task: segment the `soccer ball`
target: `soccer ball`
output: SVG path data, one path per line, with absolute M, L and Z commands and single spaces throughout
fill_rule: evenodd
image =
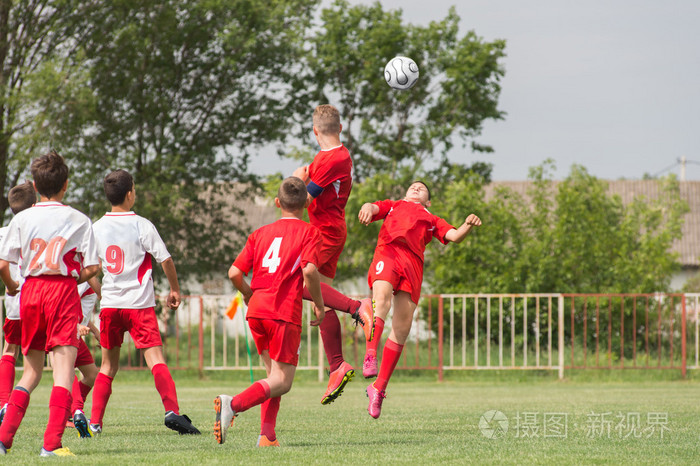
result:
M 384 70 L 386 82 L 393 88 L 399 90 L 406 90 L 412 88 L 418 80 L 419 74 L 419 70 L 417 64 L 410 58 L 402 56 L 396 56 L 387 63 Z

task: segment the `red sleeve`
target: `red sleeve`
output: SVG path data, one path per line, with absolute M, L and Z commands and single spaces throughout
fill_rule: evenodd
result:
M 453 226 L 443 219 L 434 215 L 433 222 L 434 223 L 433 236 L 436 238 L 443 244 L 447 244 L 448 241 L 444 239 L 447 232 L 454 228 Z
M 309 167 L 309 173 L 314 175 L 310 176 L 310 180 L 321 188 L 325 188 L 335 181 L 345 176 L 345 172 L 344 168 L 345 162 L 341 160 L 331 159 L 326 159 L 321 163 L 317 163 L 315 158 Z
M 239 269 L 247 276 L 249 272 L 253 266 L 254 258 L 254 245 L 255 241 L 253 232 L 248 238 L 246 244 L 244 248 L 234 261 L 233 265 Z
M 314 264 L 317 268 L 320 266 L 319 261 L 319 254 L 321 242 L 321 235 L 319 230 L 315 227 L 308 228 L 308 230 L 304 240 L 304 246 L 301 255 L 301 268 L 305 267 L 309 263 Z
M 396 203 L 398 201 L 388 200 L 381 201 L 377 201 L 372 204 L 379 207 L 379 212 L 375 215 L 373 217 L 371 221 L 373 222 L 379 220 L 384 219 L 388 214 Z

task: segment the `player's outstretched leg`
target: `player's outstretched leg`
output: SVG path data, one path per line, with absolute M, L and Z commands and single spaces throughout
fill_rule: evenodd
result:
M 214 399 L 215 419 L 214 427 L 213 431 L 216 439 L 219 444 L 223 444 L 225 441 L 228 428 L 232 426 L 236 416 L 236 414 L 231 407 L 232 397 L 223 394 L 218 396 Z

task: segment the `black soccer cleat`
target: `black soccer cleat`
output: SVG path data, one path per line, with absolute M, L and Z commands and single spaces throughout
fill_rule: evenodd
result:
M 73 419 L 74 426 L 79 434 L 80 438 L 92 438 L 91 432 L 88 425 L 88 422 L 84 414 L 81 410 L 76 410 L 74 414 Z
M 175 414 L 173 411 L 168 411 L 165 416 L 164 422 L 166 427 L 176 431 L 181 435 L 185 435 L 189 434 L 194 435 L 200 435 L 201 433 L 197 428 L 192 425 L 191 421 L 188 416 Z

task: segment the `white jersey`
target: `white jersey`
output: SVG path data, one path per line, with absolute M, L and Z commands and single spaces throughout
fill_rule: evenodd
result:
M 103 276 L 101 293 L 102 297 L 100 304 L 102 308 L 141 309 L 155 306 L 155 297 L 152 276 L 152 256 L 160 264 L 171 256 L 155 227 L 150 221 L 132 212 L 110 212 L 95 223 L 93 229 L 98 245 L 99 255 L 102 262 Z
M 6 318 L 12 320 L 19 320 L 20 316 L 19 305 L 19 298 L 20 294 L 19 292 L 14 296 L 10 296 L 6 294 L 4 299 L 6 312 Z M 9 267 L 11 278 L 21 284 L 22 282 L 18 267 L 16 263 L 10 261 Z M 0 230 L 0 243 L 7 234 L 9 227 L 2 227 Z
M 46 275 L 60 275 L 78 278 L 83 267 L 99 264 L 95 239 L 92 232 L 90 219 L 82 213 L 70 207 L 54 201 L 36 203 L 36 205 L 17 214 L 9 224 L 7 234 L 0 242 L 0 259 L 17 263 L 22 277 Z
M 83 314 L 83 319 L 80 324 L 86 327 L 90 321 L 92 317 L 96 302 L 97 302 L 97 294 L 93 291 L 88 282 L 84 282 L 78 285 L 78 293 L 80 297 L 81 301 L 81 305 Z

